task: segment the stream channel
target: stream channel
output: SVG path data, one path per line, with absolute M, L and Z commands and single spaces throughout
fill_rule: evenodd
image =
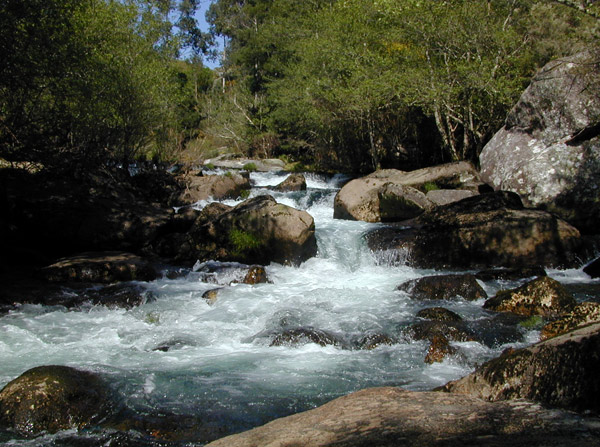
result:
M 268 188 L 285 180 L 286 173 L 252 173 L 253 195 L 271 194 L 278 202 L 308 211 L 315 219 L 318 255 L 297 267 L 270 264 L 266 269 L 271 283 L 254 285 L 232 284 L 223 288 L 212 305 L 201 296 L 218 284 L 229 284 L 231 272 L 213 276 L 189 269 L 175 279 L 162 278 L 144 285 L 150 298 L 144 305 L 127 310 L 99 306 L 70 310 L 57 306 L 24 305 L 0 318 L 0 388 L 32 366 L 62 364 L 98 372 L 107 379 L 132 414 L 192 418 L 205 426 L 192 436 L 205 441 L 258 426 L 276 418 L 313 408 L 337 397 L 366 387 L 397 386 L 410 390 L 427 390 L 470 373 L 477 365 L 500 354 L 505 348 L 524 346 L 538 340 L 540 329 L 517 326 L 510 337 L 494 325 L 493 314 L 482 309 L 483 301 L 414 301 L 404 292 L 394 290 L 401 282 L 422 276 L 445 273 L 390 264 L 384 256 L 375 256 L 366 245 L 364 234 L 382 225 L 333 219 L 333 200 L 345 179 L 341 176 L 327 177 L 307 174 L 308 191 L 280 193 Z M 452 342 L 460 354 L 430 365 L 423 362 L 430 343 L 403 336 L 403 329 L 419 320 L 415 315 L 421 309 L 440 305 L 457 313 L 473 327 L 485 328 L 484 342 Z M 18 439 L 9 433 L 0 433 L 0 444 L 19 446 L 64 445 L 117 445 L 103 429 L 81 433 L 62 433 L 30 439 Z M 348 346 L 321 346 L 312 342 L 295 346 L 271 346 L 267 334 L 298 327 L 324 330 L 346 341 Z M 352 343 L 369 334 L 385 334 L 398 339 L 398 343 L 369 350 L 351 349 Z M 549 275 L 569 285 L 593 282 L 580 270 L 548 270 Z M 480 282 L 490 297 L 500 288 L 516 287 L 521 282 Z M 204 436 L 202 430 L 213 431 Z

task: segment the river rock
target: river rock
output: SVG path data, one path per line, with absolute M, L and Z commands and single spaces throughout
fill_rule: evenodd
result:
M 375 230 L 367 235 L 367 242 L 373 252 L 396 252 L 395 262 L 400 261 L 417 268 L 471 268 L 540 266 L 570 267 L 579 266 L 583 243 L 579 231 L 564 221 L 544 211 L 525 209 L 516 193 L 496 192 L 468 198 L 448 205 L 437 207 L 413 220 L 411 228 L 388 227 Z
M 446 308 L 440 307 L 433 307 L 429 308 L 422 309 L 417 313 L 417 317 L 429 320 L 444 321 L 462 321 L 462 317 Z
M 295 173 L 288 176 L 284 181 L 279 184 L 273 188 L 277 191 L 284 192 L 305 191 L 307 188 L 306 180 L 304 175 L 300 173 Z
M 430 345 L 424 361 L 429 364 L 442 362 L 446 357 L 454 355 L 458 353 L 458 350 L 454 347 L 451 346 L 447 338 L 442 335 L 436 335 L 432 337 Z
M 224 288 L 220 287 L 222 288 L 216 288 L 208 290 L 203 293 L 202 298 L 206 300 L 208 304 L 213 305 L 217 300 L 219 292 Z
M 309 446 L 314 447 L 396 447 L 400 446 L 429 447 L 460 447 L 468 445 L 484 445 L 498 447 L 511 447 L 515 444 L 540 447 L 553 445 L 571 447 L 596 447 L 600 430 L 595 419 L 588 419 L 560 410 L 548 410 L 527 401 L 505 402 L 487 402 L 470 396 L 435 392 L 413 392 L 391 387 L 367 389 L 339 398 L 312 410 L 279 419 L 249 431 L 226 437 L 211 443 L 205 447 Z
M 586 266 L 583 270 L 588 275 L 593 278 L 597 278 L 600 277 L 600 258 L 598 258 Z
M 484 364 L 473 373 L 461 379 L 446 384 L 442 389 L 447 392 L 466 394 L 490 401 L 513 399 L 530 399 L 549 406 L 596 413 L 600 413 L 600 383 L 598 375 L 600 368 L 600 323 L 596 323 L 560 336 L 540 342 L 530 347 L 514 350 Z
M 463 199 L 477 195 L 477 192 L 470 190 L 439 189 L 428 191 L 425 196 L 434 206 L 447 205 L 447 204 L 459 201 Z
M 569 332 L 581 326 L 600 321 L 600 304 L 593 302 L 583 302 L 575 306 L 572 311 L 557 320 L 547 324 L 541 330 L 540 338 L 543 340 Z
M 487 298 L 487 294 L 479 284 L 474 276 L 470 274 L 449 274 L 447 275 L 440 275 L 423 277 L 407 281 L 398 286 L 397 290 L 406 291 L 413 299 L 422 300 L 441 300 L 464 299 L 469 301 L 473 301 L 482 298 Z
M 268 283 L 269 281 L 267 273 L 263 266 L 250 266 L 247 273 L 241 283 L 253 285 L 261 283 Z
M 142 281 L 151 281 L 157 278 L 157 273 L 150 263 L 144 259 L 134 254 L 123 252 L 88 252 L 75 256 L 64 258 L 42 269 L 41 273 L 46 280 L 53 282 L 75 282 L 108 283 L 133 280 Z
M 480 183 L 479 174 L 469 162 L 458 162 L 407 172 L 391 169 L 377 171 L 365 177 L 353 180 L 346 184 L 336 195 L 334 203 L 334 218 L 372 222 L 385 221 L 396 221 L 414 217 L 434 205 L 418 190 L 428 184 L 443 188 L 476 190 Z M 395 211 L 396 206 L 399 210 Z
M 356 345 L 358 349 L 372 350 L 384 345 L 393 345 L 398 343 L 398 340 L 396 338 L 386 334 L 378 333 L 372 333 L 374 334 L 369 334 L 362 337 L 357 341 Z
M 212 199 L 214 200 L 235 199 L 243 195 L 244 191 L 248 191 L 251 186 L 248 178 L 237 173 L 233 173 L 229 172 L 222 175 L 204 175 L 200 172 L 194 172 L 188 174 L 183 177 L 185 188 L 179 195 L 175 202 L 179 204 L 183 204 L 194 203 L 199 201 Z
M 500 280 L 516 280 L 534 277 L 547 276 L 545 269 L 541 267 L 523 267 L 519 268 L 501 268 L 481 270 L 475 274 L 476 278 L 483 281 Z
M 461 342 L 472 341 L 478 341 L 474 334 L 467 326 L 464 322 L 437 321 L 433 320 L 429 321 L 422 321 L 413 324 L 403 331 L 406 335 L 415 340 L 426 340 L 433 341 L 435 337 L 442 337 L 448 340 Z
M 268 276 L 264 267 L 260 265 L 249 265 L 233 262 L 206 261 L 202 263 L 197 263 L 194 267 L 194 271 L 200 275 L 202 281 L 215 284 L 226 285 L 237 283 L 250 284 L 250 285 L 269 282 Z
M 552 318 L 570 311 L 575 307 L 576 302 L 572 295 L 557 281 L 547 276 L 545 277 L 539 277 L 515 289 L 503 291 L 499 291 L 496 296 L 488 300 L 484 304 L 484 308 L 496 311 L 509 312 L 520 315 L 527 316 L 538 315 Z
M 199 221 L 190 232 L 192 253 L 186 254 L 188 258 L 204 260 L 235 261 L 247 264 L 256 264 L 265 265 L 271 262 L 296 265 L 315 255 L 317 250 L 314 221 L 308 213 L 276 202 L 273 197 L 263 195 L 245 201 L 207 222 Z
M 341 339 L 334 334 L 329 332 L 314 328 L 294 328 L 290 329 L 287 329 L 275 335 L 272 339 L 270 346 L 297 346 L 309 343 L 314 343 L 322 346 L 326 346 L 330 345 L 335 346 L 340 346 L 343 344 Z
M 483 180 L 497 189 L 508 190 L 519 193 L 530 206 L 548 209 L 585 232 L 597 233 L 600 216 L 600 196 L 597 191 L 600 180 L 600 98 L 597 94 L 597 84 L 600 80 L 600 71 L 593 54 L 579 54 L 574 56 L 553 61 L 544 66 L 534 78 L 508 116 L 504 127 L 487 143 L 480 155 L 481 172 Z
M 54 433 L 61 430 L 80 428 L 100 420 L 108 415 L 111 409 L 111 398 L 106 386 L 98 376 L 92 373 L 65 366 L 41 366 L 29 370 L 6 385 L 0 392 L 0 424 L 25 436 L 37 435 L 43 432 Z

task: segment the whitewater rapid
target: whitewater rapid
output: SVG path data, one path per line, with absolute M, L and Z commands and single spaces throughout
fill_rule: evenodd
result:
M 125 405 L 137 412 L 205 415 L 208 420 L 218 420 L 231 432 L 247 429 L 276 418 L 314 407 L 341 395 L 366 387 L 391 385 L 413 390 L 427 390 L 469 373 L 477 364 L 496 356 L 509 345 L 501 344 L 490 346 L 475 342 L 452 343 L 461 348 L 462 355 L 429 365 L 423 362 L 429 343 L 399 337 L 399 344 L 362 350 L 312 344 L 297 346 L 269 346 L 269 339 L 255 335 L 287 326 L 317 328 L 350 340 L 377 333 L 398 335 L 413 322 L 419 309 L 441 304 L 471 322 L 491 317 L 482 308 L 483 301 L 419 302 L 394 289 L 403 281 L 440 272 L 387 264 L 369 251 L 364 240 L 364 234 L 380 225 L 333 219 L 333 199 L 345 178 L 307 175 L 308 191 L 279 194 L 270 188 L 285 179 L 287 174 L 252 173 L 253 194 L 272 194 L 278 202 L 308 211 L 315 219 L 318 255 L 297 267 L 272 264 L 266 267 L 271 283 L 254 285 L 233 284 L 221 290 L 215 303 L 211 305 L 201 295 L 216 287 L 201 274 L 188 269 L 177 279 L 162 278 L 145 284 L 148 302 L 134 309 L 110 309 L 100 306 L 76 310 L 35 305 L 24 305 L 0 318 L 0 388 L 29 368 L 50 364 L 68 365 L 101 373 L 121 396 Z M 523 340 L 509 346 L 520 346 L 537 341 L 537 331 L 525 331 Z M 491 297 L 498 288 L 514 284 L 494 282 L 482 284 Z M 554 272 L 565 277 L 577 277 L 578 273 Z M 165 344 L 169 350 L 156 350 Z

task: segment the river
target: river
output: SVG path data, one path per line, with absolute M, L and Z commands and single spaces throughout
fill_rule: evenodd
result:
M 297 267 L 270 264 L 266 269 L 271 282 L 257 285 L 233 284 L 221 290 L 214 305 L 201 298 L 205 291 L 215 288 L 214 282 L 228 283 L 228 277 L 209 278 L 200 272 L 189 270 L 176 279 L 163 278 L 146 284 L 149 302 L 131 310 L 90 307 L 77 310 L 26 304 L 0 318 L 0 388 L 29 368 L 47 364 L 63 364 L 95 371 L 107 378 L 127 408 L 138 414 L 193 416 L 218 429 L 222 435 L 245 430 L 277 418 L 318 406 L 341 395 L 367 387 L 391 385 L 413 390 L 427 390 L 473 371 L 476 365 L 498 355 L 509 346 L 522 346 L 538 341 L 539 331 L 520 327 L 520 339 L 506 343 L 492 332 L 486 343 L 472 342 L 453 343 L 461 354 L 431 365 L 423 363 L 429 344 L 403 336 L 403 329 L 416 321 L 415 315 L 421 308 L 442 305 L 475 325 L 492 320 L 493 315 L 482 309 L 483 301 L 426 302 L 411 300 L 407 294 L 394 290 L 400 283 L 417 277 L 442 273 L 389 264 L 384 256 L 376 257 L 367 247 L 363 236 L 378 224 L 333 219 L 333 199 L 345 177 L 329 177 L 307 174 L 307 192 L 279 193 L 268 188 L 284 180 L 286 174 L 252 173 L 253 195 L 270 193 L 277 201 L 309 212 L 315 219 L 318 255 Z M 311 343 L 298 346 L 271 346 L 265 334 L 287 327 L 308 327 L 330 332 L 349 342 L 369 334 L 387 334 L 398 338 L 399 343 L 365 351 Z M 31 440 L 17 439 L 4 432 L 0 440 L 14 446 L 70 445 L 80 434 L 45 436 Z M 550 275 L 569 284 L 590 281 L 580 270 L 567 271 L 549 271 Z M 512 287 L 519 284 L 494 281 L 481 284 L 490 297 L 500 288 Z M 98 438 L 98 446 L 105 442 L 105 434 L 86 433 L 86 440 Z

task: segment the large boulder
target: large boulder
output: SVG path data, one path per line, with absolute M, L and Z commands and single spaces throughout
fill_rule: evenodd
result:
M 249 264 L 267 265 L 271 262 L 296 265 L 315 255 L 317 250 L 314 221 L 310 214 L 276 202 L 273 197 L 263 195 L 245 201 L 230 209 L 224 210 L 209 220 L 199 217 L 194 228 L 189 232 L 191 252 L 187 254 L 188 259 L 234 261 Z
M 446 384 L 442 389 L 449 392 L 466 394 L 490 401 L 513 399 L 530 399 L 549 406 L 596 413 L 600 413 L 600 380 L 598 374 L 600 367 L 600 323 L 596 323 L 560 336 L 546 340 L 529 347 L 508 352 L 503 355 L 484 364 L 473 373 L 461 379 Z
M 40 366 L 27 371 L 6 385 L 0 392 L 0 425 L 25 436 L 35 435 L 45 432 L 54 433 L 61 430 L 80 428 L 100 420 L 111 412 L 111 397 L 106 386 L 98 376 L 92 373 L 65 366 Z
M 211 443 L 207 447 L 309 446 L 314 447 L 387 447 L 410 446 L 462 447 L 468 445 L 483 445 L 499 447 L 510 447 L 514 445 L 585 447 L 596 446 L 600 432 L 596 421 L 583 418 L 564 411 L 545 409 L 526 401 L 489 403 L 475 397 L 434 392 L 413 392 L 391 387 L 366 389 L 334 400 L 318 408 L 276 420 L 265 425 L 246 432 L 226 437 Z
M 476 192 L 480 183 L 479 174 L 469 162 L 459 162 L 407 172 L 391 169 L 377 171 L 365 177 L 353 180 L 346 184 L 336 195 L 334 203 L 334 218 L 372 222 L 387 221 L 399 221 L 415 217 L 434 206 L 434 203 L 425 196 L 425 191 L 430 187 L 448 189 L 462 189 Z M 443 200 L 452 200 L 449 195 Z
M 547 276 L 543 276 L 535 279 L 515 289 L 509 290 L 499 291 L 495 297 L 491 298 L 484 303 L 484 308 L 491 310 L 509 312 L 519 315 L 528 316 L 538 315 L 553 318 L 570 311 L 575 307 L 576 302 L 573 296 L 557 281 Z
M 536 75 L 508 116 L 505 125 L 485 146 L 480 155 L 481 173 L 483 180 L 497 189 L 508 190 L 519 193 L 529 205 L 550 210 L 585 232 L 597 233 L 600 216 L 600 196 L 596 188 L 600 181 L 600 97 L 597 93 L 600 80 L 600 69 L 596 59 L 586 53 L 550 62 Z
M 367 241 L 371 250 L 397 253 L 392 260 L 420 268 L 468 268 L 545 266 L 570 267 L 579 266 L 583 242 L 578 230 L 564 221 L 545 211 L 525 209 L 516 193 L 496 192 L 471 197 L 448 205 L 437 207 L 414 220 L 411 228 L 389 227 L 375 230 L 367 235 Z
M 136 280 L 141 281 L 151 281 L 157 278 L 157 274 L 152 265 L 146 260 L 134 254 L 123 252 L 90 252 L 62 259 L 42 269 L 42 274 L 45 279 L 52 282 L 75 282 L 108 283 Z
M 194 203 L 199 201 L 212 199 L 216 200 L 235 199 L 243 195 L 251 187 L 249 178 L 238 173 L 233 173 L 229 172 L 222 175 L 202 175 L 201 172 L 188 174 L 182 178 L 185 185 L 185 189 L 181 192 L 176 200 L 178 204 Z

